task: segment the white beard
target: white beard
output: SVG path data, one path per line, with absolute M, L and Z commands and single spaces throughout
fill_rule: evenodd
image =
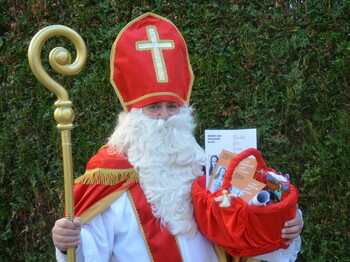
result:
M 108 143 L 109 147 L 123 154 L 127 155 L 128 159 L 135 169 L 139 174 L 141 187 L 145 194 L 147 201 L 151 204 L 153 215 L 161 220 L 162 224 L 167 226 L 171 233 L 181 235 L 192 236 L 198 231 L 193 214 L 193 207 L 191 193 L 191 187 L 194 180 L 203 174 L 202 168 L 205 162 L 205 155 L 203 150 L 197 143 L 193 135 L 193 131 L 195 127 L 192 115 L 192 109 L 188 107 L 180 108 L 180 113 L 166 120 L 158 119 L 151 119 L 143 114 L 142 109 L 133 109 L 128 113 L 121 113 L 119 117 L 119 122 Z

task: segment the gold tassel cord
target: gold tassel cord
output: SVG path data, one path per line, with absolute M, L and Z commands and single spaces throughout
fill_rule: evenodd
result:
M 53 25 L 40 30 L 33 38 L 30 43 L 28 51 L 28 56 L 29 64 L 33 73 L 40 82 L 57 96 L 57 100 L 54 104 L 56 108 L 54 113 L 54 117 L 57 123 L 57 127 L 61 132 L 63 161 L 64 181 L 65 203 L 66 217 L 72 221 L 74 217 L 73 181 L 73 167 L 71 143 L 71 130 L 73 129 L 74 113 L 71 107 L 72 103 L 66 90 L 45 71 L 41 61 L 41 53 L 44 43 L 50 38 L 54 36 L 62 36 L 67 38 L 73 42 L 76 50 L 76 60 L 71 65 L 71 55 L 64 47 L 57 47 L 50 51 L 49 62 L 52 68 L 57 72 L 64 75 L 74 75 L 81 71 L 85 65 L 87 58 L 87 51 L 85 43 L 78 33 L 68 27 L 60 25 Z M 75 262 L 75 248 L 69 248 L 67 251 L 67 262 Z
M 105 186 L 112 185 L 113 185 L 125 179 L 127 179 L 125 183 L 129 183 L 134 181 L 138 181 L 138 175 L 136 171 L 132 168 L 128 169 L 111 169 L 95 168 L 97 169 L 86 170 L 86 172 L 81 176 L 76 179 L 75 179 L 74 183 L 77 184 L 84 184 L 88 185 L 92 184 L 107 185 Z

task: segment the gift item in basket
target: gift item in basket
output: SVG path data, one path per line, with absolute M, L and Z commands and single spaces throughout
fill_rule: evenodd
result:
M 289 194 L 290 188 L 290 184 L 287 178 L 286 178 L 282 175 L 276 174 L 275 172 L 271 171 L 266 171 L 266 181 L 267 187 L 269 190 L 271 194 L 271 202 L 277 202 L 281 201 L 283 197 L 287 194 Z
M 278 249 L 289 247 L 285 243 L 285 239 L 281 239 L 281 233 L 285 222 L 295 217 L 296 213 L 296 206 L 298 198 L 298 191 L 288 180 L 283 182 L 289 185 L 289 190 L 282 193 L 282 201 L 273 205 L 261 206 L 250 205 L 241 198 L 229 192 L 231 185 L 231 179 L 233 172 L 238 164 L 244 159 L 252 155 L 256 158 L 257 162 L 255 177 L 259 182 L 267 183 L 267 175 L 269 171 L 277 174 L 275 170 L 267 167 L 259 152 L 255 148 L 250 148 L 237 155 L 231 160 L 228 168 L 225 174 L 224 181 L 220 189 L 213 193 L 205 189 L 205 178 L 204 176 L 197 179 L 192 186 L 192 194 L 196 221 L 201 232 L 211 241 L 222 247 L 230 254 L 236 257 L 255 256 L 271 252 Z

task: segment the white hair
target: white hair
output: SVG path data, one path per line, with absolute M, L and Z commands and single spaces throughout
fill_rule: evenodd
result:
M 198 229 L 193 217 L 193 207 L 191 193 L 191 187 L 194 180 L 203 174 L 202 168 L 205 160 L 204 150 L 196 143 L 193 133 L 195 126 L 192 114 L 192 108 L 186 106 L 181 108 L 179 114 L 171 117 L 167 120 L 157 119 L 151 119 L 143 114 L 142 109 L 133 109 L 128 113 L 120 113 L 118 124 L 108 143 L 109 147 L 127 156 L 130 162 L 139 174 L 140 180 L 140 184 L 148 201 L 151 205 L 154 216 L 160 219 L 163 225 L 166 225 L 172 234 L 180 234 L 190 236 L 196 233 Z

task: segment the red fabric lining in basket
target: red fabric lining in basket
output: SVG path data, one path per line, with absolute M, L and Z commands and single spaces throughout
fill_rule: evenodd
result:
M 267 168 L 261 157 L 259 152 L 255 149 L 248 149 L 235 157 L 231 161 L 225 177 L 223 185 L 219 190 L 213 193 L 205 189 L 205 176 L 198 178 L 194 183 L 192 187 L 192 193 L 195 217 L 200 231 L 211 241 L 224 248 L 227 252 L 236 257 L 253 256 L 259 255 L 271 252 L 278 249 L 288 247 L 284 242 L 285 240 L 281 238 L 281 232 L 284 227 L 285 222 L 295 217 L 296 213 L 296 206 L 298 198 L 298 190 L 292 185 L 290 185 L 290 193 L 284 196 L 283 200 L 278 203 L 266 206 L 253 206 L 249 205 L 239 197 L 231 199 L 231 207 L 219 207 L 220 203 L 214 200 L 215 197 L 222 195 L 221 191 L 226 187 L 230 187 L 225 181 L 230 182 L 230 178 L 226 178 L 231 175 L 235 167 L 239 162 L 236 158 L 243 159 L 251 155 L 255 156 L 258 163 L 257 170 L 272 170 Z M 264 179 L 261 174 L 257 173 L 257 179 Z

